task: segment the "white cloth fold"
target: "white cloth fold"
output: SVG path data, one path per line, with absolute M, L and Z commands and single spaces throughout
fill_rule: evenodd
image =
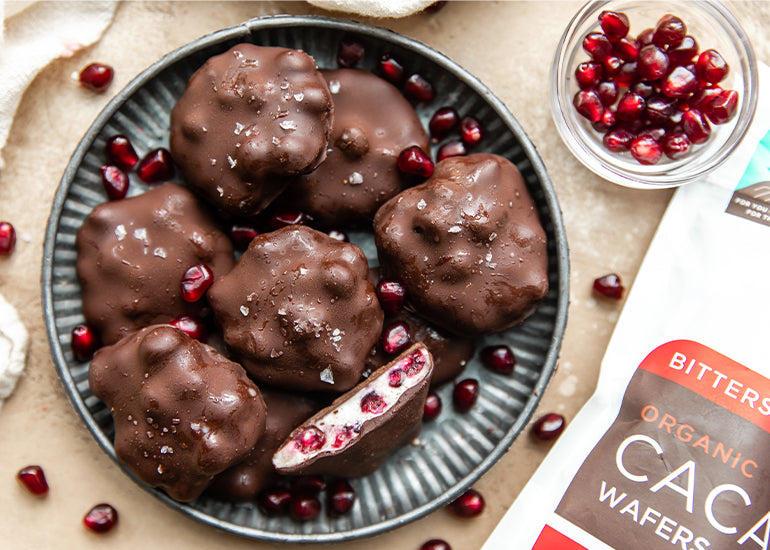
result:
M 374 17 L 384 17 L 397 18 L 407 16 L 422 10 L 436 1 L 434 0 L 307 0 L 312 4 L 321 8 L 336 11 L 340 11 Z

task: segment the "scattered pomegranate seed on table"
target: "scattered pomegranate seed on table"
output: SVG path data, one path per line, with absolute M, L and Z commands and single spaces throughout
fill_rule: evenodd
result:
M 17 474 L 17 478 L 24 487 L 30 492 L 35 495 L 41 496 L 46 494 L 50 491 L 43 471 L 41 467 L 37 465 L 30 465 L 20 470 Z
M 293 225 L 305 225 L 307 222 L 307 216 L 302 212 L 298 210 L 280 210 L 272 213 L 268 219 L 268 224 L 273 230 Z
M 345 68 L 354 68 L 363 59 L 365 52 L 365 48 L 362 43 L 352 38 L 348 37 L 341 40 L 337 53 L 337 62 L 340 67 Z
M 739 101 L 738 91 L 724 90 L 716 85 L 728 75 L 729 66 L 719 52 L 710 48 L 699 53 L 696 38 L 687 34 L 686 24 L 678 16 L 667 14 L 660 18 L 654 28 L 644 29 L 635 39 L 629 35 L 630 25 L 627 15 L 619 12 L 603 11 L 599 16 L 601 31 L 587 33 L 581 45 L 591 58 L 577 65 L 574 76 L 578 90 L 573 97 L 573 105 L 579 114 L 589 120 L 596 131 L 604 134 L 602 141 L 605 148 L 614 153 L 629 152 L 642 165 L 655 165 L 664 155 L 673 160 L 684 158 L 692 149 L 692 145 L 705 143 L 711 135 L 711 124 L 725 124 L 735 116 Z
M 100 63 L 91 63 L 81 70 L 78 76 L 78 80 L 82 86 L 92 91 L 99 93 L 104 92 L 109 86 L 114 76 L 114 69 L 108 65 Z
M 404 69 L 400 62 L 392 56 L 386 55 L 380 59 L 378 66 L 378 72 L 384 79 L 395 85 L 400 87 L 403 83 L 405 74 Z
M 205 343 L 207 338 L 207 331 L 205 325 L 201 320 L 189 315 L 180 315 L 167 323 L 181 330 L 192 338 Z
M 356 495 L 354 489 L 346 479 L 341 478 L 331 481 L 327 490 L 327 508 L 330 515 L 338 517 L 347 514 L 352 508 L 355 502 Z
M 113 165 L 106 165 L 101 167 L 101 175 L 103 186 L 107 195 L 110 200 L 118 200 L 124 198 L 127 193 L 129 185 L 129 180 L 128 176 L 120 167 Z
M 142 159 L 137 168 L 137 174 L 142 181 L 149 184 L 160 183 L 173 177 L 175 171 L 170 152 L 164 148 L 158 148 L 151 151 Z
M 565 419 L 562 415 L 555 413 L 547 413 L 536 421 L 532 428 L 532 433 L 537 439 L 545 441 L 556 439 L 563 431 L 566 425 Z
M 74 356 L 77 361 L 88 361 L 92 358 L 94 353 L 101 345 L 100 340 L 95 330 L 87 324 L 79 324 L 72 329 L 71 336 L 71 348 Z
M 437 152 L 436 158 L 438 162 L 450 157 L 463 156 L 467 155 L 467 151 L 465 145 L 462 141 L 454 140 L 445 143 L 440 146 Z
M 239 224 L 235 224 L 231 226 L 229 233 L 231 239 L 237 247 L 243 249 L 247 248 L 252 240 L 259 235 L 259 233 L 256 228 L 248 225 Z
M 435 112 L 431 118 L 428 125 L 430 135 L 435 143 L 448 136 L 451 131 L 458 127 L 460 118 L 456 110 L 452 107 L 442 107 Z
M 341 242 L 350 242 L 349 236 L 344 231 L 338 230 L 329 230 L 327 233 L 329 236 Z
M 130 141 L 125 135 L 115 135 L 108 140 L 105 146 L 105 152 L 109 160 L 114 164 L 126 171 L 133 169 L 140 160 Z
M 403 308 L 406 297 L 406 289 L 400 281 L 389 279 L 382 279 L 376 286 L 376 292 L 381 306 L 385 313 L 392 314 L 398 314 Z
M 181 282 L 181 291 L 182 297 L 186 302 L 193 303 L 200 300 L 214 281 L 214 275 L 210 267 L 203 263 L 190 266 L 183 275 Z
M 404 85 L 404 93 L 408 98 L 418 102 L 429 102 L 433 100 L 436 94 L 435 90 L 430 82 L 418 73 L 413 73 L 406 81 Z
M 466 116 L 462 118 L 460 124 L 461 138 L 464 143 L 469 146 L 474 146 L 479 144 L 483 138 L 483 128 L 480 122 L 472 116 Z
M 300 475 L 291 478 L 291 492 L 293 496 L 306 495 L 316 496 L 326 488 L 326 483 L 321 476 L 313 475 Z
M 416 175 L 426 178 L 430 177 L 434 170 L 434 164 L 429 155 L 422 150 L 419 146 L 412 146 L 402 151 L 397 160 L 397 165 L 400 171 L 406 174 Z
M 477 401 L 479 392 L 479 384 L 477 380 L 473 379 L 466 379 L 459 382 L 454 386 L 453 393 L 453 403 L 456 409 L 461 412 L 468 412 Z
M 450 545 L 445 541 L 441 539 L 431 539 L 423 544 L 420 548 L 420 550 L 452 550 Z
M 424 405 L 423 418 L 424 420 L 429 421 L 435 419 L 440 413 L 442 409 L 442 402 L 440 396 L 434 392 L 429 392 Z
M 8 255 L 12 253 L 15 248 L 16 240 L 16 232 L 14 227 L 10 222 L 4 221 L 0 221 L 0 255 Z
M 409 326 L 404 321 L 398 321 L 384 327 L 381 338 L 381 345 L 386 354 L 395 355 L 406 349 L 411 344 L 412 340 Z
M 314 519 L 320 514 L 321 508 L 321 504 L 317 497 L 305 495 L 292 497 L 289 503 L 289 512 L 292 518 L 299 521 L 308 521 Z
M 485 366 L 494 371 L 503 374 L 508 374 L 512 373 L 515 367 L 516 363 L 515 355 L 510 347 L 506 345 L 495 345 L 483 348 L 480 353 L 480 359 Z
M 480 515 L 483 511 L 485 506 L 485 502 L 481 494 L 473 488 L 470 488 L 447 506 L 457 516 L 463 518 L 471 518 Z
M 267 516 L 272 517 L 283 515 L 287 513 L 292 496 L 288 489 L 281 487 L 274 487 L 263 491 L 259 495 L 257 501 L 258 508 Z
M 624 290 L 621 279 L 618 275 L 613 273 L 595 279 L 593 285 L 593 290 L 600 295 L 609 298 L 618 300 L 622 298 Z
M 84 525 L 89 529 L 97 533 L 104 533 L 109 531 L 118 523 L 118 511 L 109 504 L 103 503 L 95 506 L 84 516 L 83 521 Z

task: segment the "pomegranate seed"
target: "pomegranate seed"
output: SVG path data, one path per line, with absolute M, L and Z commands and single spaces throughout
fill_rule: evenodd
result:
M 338 230 L 329 230 L 327 234 L 332 238 L 341 242 L 350 242 L 349 236 L 344 231 Z
M 641 48 L 637 62 L 637 70 L 639 75 L 646 80 L 656 80 L 664 76 L 668 70 L 669 66 L 669 60 L 667 54 L 661 49 L 655 45 L 648 45 Z
M 299 521 L 306 521 L 311 520 L 317 517 L 321 510 L 321 504 L 317 497 L 304 495 L 300 496 L 292 497 L 289 504 L 289 511 L 292 518 Z
M 613 77 L 618 74 L 620 70 L 624 63 L 621 59 L 615 56 L 607 56 L 602 62 L 604 70 L 604 74 L 608 77 Z
M 613 81 L 603 81 L 596 88 L 596 92 L 602 104 L 606 107 L 612 106 L 616 102 L 618 95 L 618 85 Z
M 314 426 L 305 429 L 295 437 L 295 441 L 302 452 L 306 452 L 320 448 L 325 444 L 326 438 L 325 434 L 321 430 Z
M 609 109 L 605 109 L 600 120 L 592 125 L 594 129 L 602 133 L 607 131 L 616 124 L 616 120 L 615 113 Z
M 637 137 L 648 136 L 653 138 L 656 142 L 660 142 L 661 139 L 665 136 L 666 132 L 664 128 L 657 126 L 648 126 L 636 135 Z
M 690 107 L 700 110 L 701 112 L 705 111 L 709 103 L 721 93 L 724 90 L 718 86 L 700 88 L 688 101 Z
M 173 163 L 169 151 L 163 148 L 159 148 L 149 152 L 141 161 L 137 168 L 137 174 L 142 181 L 149 184 L 159 183 L 165 180 L 172 178 L 175 172 Z
M 600 295 L 608 298 L 620 300 L 621 299 L 624 291 L 620 277 L 616 274 L 612 273 L 595 279 L 593 283 L 593 290 Z
M 438 109 L 431 118 L 429 124 L 429 130 L 434 142 L 437 142 L 444 138 L 454 129 L 459 125 L 459 116 L 456 110 L 451 107 L 443 107 Z
M 646 81 L 641 81 L 636 83 L 631 87 L 631 91 L 639 95 L 645 99 L 647 99 L 655 94 L 655 87 L 650 83 Z
M 116 524 L 118 520 L 118 513 L 115 508 L 108 504 L 103 503 L 95 506 L 84 516 L 83 521 L 84 525 L 89 529 L 97 533 L 104 533 L 111 530 Z
M 327 494 L 327 508 L 330 515 L 339 517 L 349 513 L 355 502 L 356 495 L 354 489 L 346 479 L 336 479 L 331 482 Z
M 724 90 L 707 103 L 704 113 L 713 124 L 723 124 L 732 119 L 736 112 L 738 100 L 738 93 L 733 90 Z
M 229 234 L 231 239 L 237 247 L 243 249 L 247 248 L 252 240 L 260 234 L 254 227 L 245 225 L 235 224 L 231 226 Z
M 442 402 L 440 397 L 434 392 L 429 392 L 426 398 L 425 405 L 424 403 L 423 419 L 427 421 L 435 419 L 440 413 L 442 409 Z
M 407 97 L 415 101 L 422 102 L 429 102 L 433 100 L 436 94 L 432 84 L 418 73 L 413 73 L 406 81 L 404 87 L 404 92 Z
M 480 493 L 474 489 L 470 488 L 448 505 L 450 510 L 458 517 L 466 518 L 470 518 L 478 516 L 483 512 L 485 505 L 484 499 Z
M 516 364 L 516 359 L 512 350 L 508 345 L 495 345 L 483 348 L 480 354 L 480 358 L 483 364 L 489 368 L 499 373 L 506 374 L 512 373 Z
M 469 146 L 474 146 L 479 144 L 483 137 L 483 129 L 481 123 L 473 117 L 469 116 L 466 116 L 461 119 L 460 126 L 461 138 L 464 143 Z
M 387 405 L 382 396 L 373 391 L 364 396 L 361 400 L 360 406 L 362 413 L 374 414 L 378 414 L 384 410 Z
M 587 34 L 582 43 L 583 48 L 595 61 L 601 61 L 612 53 L 612 45 L 608 38 L 604 34 L 597 32 L 593 32 L 588 34 Z
M 393 368 L 389 373 L 388 377 L 389 379 L 388 383 L 390 387 L 400 387 L 403 383 L 406 378 L 406 374 L 402 369 L 398 368 Z
M 108 65 L 100 63 L 91 63 L 81 70 L 78 79 L 82 86 L 94 92 L 100 93 L 105 91 L 109 86 L 112 81 L 114 74 L 113 68 Z
M 383 279 L 376 285 L 376 293 L 382 308 L 387 314 L 397 314 L 402 310 L 406 295 L 406 290 L 402 283 L 398 281 L 389 279 Z
M 259 495 L 257 502 L 259 509 L 266 515 L 270 517 L 274 517 L 285 514 L 288 510 L 291 494 L 286 488 L 280 487 L 273 487 L 263 491 Z
M 430 157 L 418 146 L 412 146 L 402 151 L 399 155 L 397 162 L 398 167 L 400 171 L 406 174 L 410 174 L 428 178 L 433 174 L 434 164 Z
M 126 173 L 120 167 L 113 165 L 106 165 L 101 167 L 101 176 L 104 189 L 109 199 L 116 200 L 124 198 L 127 194 L 129 183 L 129 179 Z
M 90 360 L 95 352 L 101 345 L 100 339 L 96 333 L 89 325 L 83 324 L 79 324 L 72 329 L 71 336 L 71 349 L 76 360 L 81 362 Z
M 613 53 L 618 57 L 625 61 L 636 61 L 641 47 L 638 41 L 632 38 L 624 37 L 616 42 L 613 47 Z
M 628 62 L 624 63 L 617 75 L 615 75 L 614 81 L 620 86 L 630 86 L 638 80 L 637 67 L 637 62 Z
M 386 55 L 381 58 L 378 64 L 378 70 L 381 76 L 386 80 L 397 86 L 401 85 L 404 79 L 404 69 L 400 62 L 394 58 Z
M 412 342 L 409 325 L 403 321 L 399 321 L 386 326 L 383 330 L 381 338 L 381 344 L 383 352 L 394 355 L 404 351 Z
M 675 160 L 684 157 L 689 150 L 691 142 L 685 133 L 680 131 L 668 133 L 663 139 L 661 143 L 665 154 L 668 157 Z
M 684 67 L 678 66 L 666 76 L 662 84 L 661 89 L 662 93 L 669 97 L 680 98 L 687 97 L 699 89 L 699 82 L 695 74 Z
M 295 225 L 305 225 L 307 221 L 307 217 L 303 212 L 296 210 L 280 210 L 272 213 L 268 219 L 268 225 L 273 229 L 281 229 L 279 228 Z
M 575 71 L 575 76 L 579 87 L 584 90 L 596 87 L 599 83 L 603 75 L 603 68 L 601 63 L 591 61 L 593 62 L 585 62 L 578 65 Z
M 641 47 L 654 43 L 653 42 L 654 29 L 649 28 L 642 31 L 637 37 L 637 41 Z
M 631 143 L 629 149 L 632 155 L 640 164 L 647 165 L 654 165 L 659 161 L 663 153 L 662 148 L 658 142 L 651 136 L 647 135 L 642 135 L 635 138 Z
M 629 21 L 626 14 L 612 11 L 603 11 L 599 16 L 600 26 L 609 40 L 617 40 L 626 36 L 629 30 Z
M 641 96 L 631 91 L 627 91 L 619 101 L 616 111 L 616 116 L 618 120 L 627 121 L 633 121 L 640 120 L 646 108 L 646 102 Z
M 340 43 L 337 53 L 337 62 L 340 67 L 347 68 L 355 67 L 363 58 L 365 51 L 364 45 L 352 38 L 343 38 Z
M 16 240 L 16 232 L 14 227 L 10 222 L 2 221 L 0 223 L 0 255 L 8 255 L 12 253 L 15 248 Z
M 699 144 L 704 142 L 709 138 L 711 131 L 710 126 L 704 115 L 698 109 L 691 109 L 682 115 L 682 126 L 685 132 L 693 144 Z
M 211 268 L 202 263 L 194 265 L 187 269 L 182 278 L 181 283 L 181 292 L 183 300 L 190 303 L 196 302 L 200 300 L 214 281 L 214 276 Z
M 17 478 L 24 486 L 28 490 L 35 495 L 44 495 L 48 493 L 49 489 L 44 473 L 41 467 L 37 465 L 30 465 L 20 470 L 17 474 Z
M 133 169 L 140 160 L 130 141 L 125 135 L 115 135 L 107 141 L 105 148 L 105 152 L 109 160 L 114 164 L 126 171 Z
M 445 541 L 441 539 L 432 539 L 422 544 L 419 550 L 452 550 L 450 545 Z
M 604 111 L 604 107 L 598 95 L 595 90 L 583 90 L 576 93 L 573 103 L 579 114 L 580 114 L 592 122 L 598 122 L 601 118 Z
M 465 145 L 462 141 L 455 140 L 442 144 L 437 151 L 437 163 L 447 158 L 467 155 L 467 151 Z
M 479 384 L 477 380 L 473 379 L 466 379 L 459 382 L 454 386 L 453 393 L 453 403 L 456 409 L 462 412 L 467 412 L 472 408 L 478 398 L 479 390 Z
M 683 21 L 677 16 L 670 14 L 665 14 L 658 22 L 655 27 L 653 37 L 653 43 L 659 47 L 669 47 L 676 46 L 682 42 L 686 35 L 686 27 Z
M 628 150 L 635 136 L 635 134 L 627 129 L 622 127 L 611 129 L 603 136 L 603 143 L 605 148 L 613 152 L 620 152 Z
M 555 413 L 548 413 L 537 420 L 534 424 L 532 430 L 533 435 L 538 439 L 546 441 L 556 439 L 564 430 L 566 423 L 564 418 L 562 415 Z
M 729 73 L 729 66 L 722 56 L 716 50 L 710 49 L 701 53 L 698 58 L 696 64 L 696 72 L 699 80 L 712 84 L 720 82 Z
M 326 483 L 322 477 L 315 475 L 302 475 L 291 478 L 291 494 L 294 496 L 299 496 L 303 495 L 310 496 L 318 496 L 326 487 Z
M 169 321 L 168 324 L 181 330 L 192 338 L 205 343 L 207 336 L 207 331 L 205 325 L 201 320 L 189 315 L 181 315 Z
M 667 53 L 668 54 L 670 63 L 674 65 L 688 65 L 698 53 L 698 45 L 694 38 L 688 35 L 684 37 L 681 43 L 672 48 L 668 48 Z
M 415 351 L 409 356 L 405 358 L 399 363 L 406 373 L 408 377 L 412 377 L 416 375 L 422 370 L 425 365 L 425 360 L 419 351 Z
M 676 109 L 676 102 L 672 99 L 659 95 L 655 95 L 646 100 L 645 115 L 645 119 L 651 124 L 663 124 L 667 122 Z

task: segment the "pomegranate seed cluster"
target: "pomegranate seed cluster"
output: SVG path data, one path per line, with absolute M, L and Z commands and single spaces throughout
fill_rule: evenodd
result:
M 713 125 L 725 124 L 735 116 L 739 99 L 738 92 L 719 86 L 729 72 L 729 66 L 720 53 L 713 49 L 700 50 L 696 39 L 688 34 L 684 21 L 675 15 L 665 14 L 653 28 L 646 29 L 634 38 L 629 34 L 630 22 L 626 14 L 604 10 L 599 17 L 601 31 L 587 33 L 581 45 L 591 58 L 577 65 L 574 76 L 578 89 L 573 99 L 573 104 L 578 113 L 590 121 L 596 131 L 603 134 L 603 147 L 614 153 L 628 152 L 642 165 L 655 165 L 664 155 L 673 160 L 684 158 L 694 145 L 703 144 L 709 139 Z

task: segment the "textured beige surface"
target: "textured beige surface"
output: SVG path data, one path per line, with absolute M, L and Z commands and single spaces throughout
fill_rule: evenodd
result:
M 164 548 L 293 548 L 288 545 L 267 545 L 239 539 L 202 525 L 170 509 L 136 486 L 102 453 L 69 404 L 53 369 L 43 326 L 39 282 L 45 224 L 56 187 L 72 150 L 100 110 L 130 79 L 162 55 L 202 35 L 258 15 L 277 13 L 325 13 L 304 3 L 123 2 L 113 24 L 97 46 L 46 68 L 23 97 L 5 154 L 7 167 L 0 175 L 0 219 L 12 221 L 20 237 L 13 256 L 0 259 L 0 292 L 17 307 L 31 334 L 31 346 L 27 369 L 15 393 L 0 412 L 0 547 L 17 549 Z M 440 50 L 480 78 L 513 112 L 541 153 L 560 200 L 569 239 L 572 270 L 569 321 L 558 370 L 541 403 L 539 413 L 556 410 L 571 418 L 593 391 L 602 355 L 619 311 L 619 305 L 599 302 L 590 293 L 593 278 L 616 270 L 630 286 L 672 191 L 633 191 L 614 186 L 589 173 L 568 152 L 555 131 L 547 106 L 547 79 L 552 53 L 562 31 L 581 2 L 534 2 L 453 2 L 435 15 L 416 15 L 404 20 L 374 22 L 420 40 Z M 549 448 L 522 436 L 503 459 L 475 485 L 487 499 L 487 509 L 479 519 L 458 520 L 442 509 L 421 520 L 383 536 L 336 546 L 341 548 L 418 549 L 424 540 L 439 536 L 449 541 L 455 550 L 479 548 Z M 770 63 L 770 45 L 765 25 L 770 19 L 769 2 L 735 2 L 729 4 L 753 40 L 759 59 Z M 75 86 L 69 76 L 93 59 L 115 66 L 116 80 L 105 95 L 94 95 Z M 81 526 L 82 515 L 95 503 L 110 501 L 121 513 L 119 528 L 104 537 L 92 535 Z M 34 462 L 44 466 L 52 490 L 44 500 L 29 496 L 14 480 L 17 469 Z

